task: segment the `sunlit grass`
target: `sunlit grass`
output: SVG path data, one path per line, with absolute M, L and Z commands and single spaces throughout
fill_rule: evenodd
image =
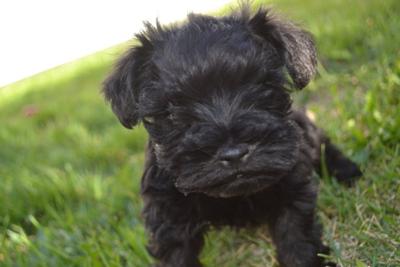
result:
M 141 201 L 138 194 L 146 135 L 141 127 L 129 132 L 119 124 L 99 92 L 101 83 L 115 58 L 127 45 L 125 44 L 0 89 L 0 266 L 148 266 L 151 260 L 145 251 L 146 237 L 140 217 Z M 322 66 L 319 77 L 304 91 L 297 94 L 297 103 L 306 103 L 316 115 L 316 120 L 345 152 L 361 165 L 365 175 L 355 188 L 345 189 L 327 177 L 322 180 L 319 208 L 325 231 L 325 239 L 333 249 L 332 257 L 345 266 L 400 266 L 400 237 L 398 233 L 400 222 L 400 102 L 400 38 L 398 34 L 400 7 L 399 1 L 283 0 L 274 4 L 276 10 L 298 21 L 315 34 Z M 223 232 L 210 232 L 202 257 L 207 266 L 275 266 L 274 253 L 267 234 L 262 230 L 233 232 L 226 228 Z

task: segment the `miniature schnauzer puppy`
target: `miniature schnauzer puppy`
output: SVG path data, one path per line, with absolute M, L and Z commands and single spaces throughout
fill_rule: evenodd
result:
M 227 225 L 237 227 L 261 226 L 269 230 L 276 248 L 278 261 L 282 267 L 313 267 L 326 266 L 319 253 L 326 254 L 329 249 L 321 241 L 321 227 L 316 218 L 317 188 L 313 181 L 313 171 L 320 172 L 321 158 L 325 159 L 328 172 L 341 182 L 349 184 L 361 174 L 359 168 L 339 151 L 302 111 L 293 109 L 290 93 L 307 85 L 316 73 L 317 58 L 313 40 L 310 34 L 291 23 L 277 18 L 264 8 L 254 13 L 244 10 L 222 17 L 190 14 L 185 23 L 168 26 L 146 24 L 146 30 L 137 35 L 138 43 L 119 60 L 114 70 L 104 83 L 103 93 L 122 124 L 129 129 L 141 121 L 149 134 L 149 139 L 141 188 L 144 205 L 143 215 L 150 238 L 147 251 L 157 259 L 157 267 L 202 267 L 198 257 L 204 242 L 204 233 L 212 226 L 217 227 Z

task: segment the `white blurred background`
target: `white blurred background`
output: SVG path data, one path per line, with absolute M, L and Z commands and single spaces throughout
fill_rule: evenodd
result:
M 205 12 L 217 9 L 230 1 L 227 0 L 95 0 L 0 0 L 0 87 L 56 66 L 131 39 L 135 33 L 141 30 L 143 20 L 148 20 L 152 22 L 158 17 L 161 23 L 165 23 L 182 19 L 190 12 Z

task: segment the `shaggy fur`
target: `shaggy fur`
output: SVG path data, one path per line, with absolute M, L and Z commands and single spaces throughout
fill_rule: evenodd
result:
M 191 14 L 184 24 L 167 27 L 146 25 L 146 30 L 137 36 L 139 43 L 124 55 L 104 84 L 104 95 L 124 127 L 131 128 L 142 120 L 150 136 L 141 192 L 144 200 L 143 216 L 150 236 L 149 251 L 160 267 L 195 267 L 202 266 L 198 259 L 203 243 L 203 236 L 209 227 L 226 225 L 241 227 L 256 225 L 268 228 L 275 244 L 280 265 L 286 267 L 310 267 L 325 266 L 318 253 L 329 253 L 321 240 L 321 228 L 315 217 L 317 190 L 312 178 L 313 170 L 320 172 L 321 148 L 323 143 L 328 171 L 340 181 L 348 184 L 361 174 L 359 168 L 342 154 L 302 111 L 292 110 L 290 92 L 305 87 L 315 74 L 317 59 L 313 40 L 309 33 L 288 22 L 280 20 L 263 9 L 254 14 L 244 10 L 221 18 Z

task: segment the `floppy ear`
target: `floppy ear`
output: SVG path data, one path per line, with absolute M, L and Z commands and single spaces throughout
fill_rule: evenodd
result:
M 150 57 L 153 51 L 153 47 L 150 41 L 144 34 L 137 35 L 137 36 L 137 37 L 140 44 L 128 50 L 126 54 L 122 56 L 107 79 L 103 83 L 103 92 L 106 99 L 111 105 L 113 111 L 124 126 L 130 129 L 138 123 L 138 103 L 139 93 L 145 82 L 149 80 L 150 73 L 149 66 Z
M 249 24 L 255 34 L 270 42 L 277 50 L 283 59 L 289 74 L 296 88 L 301 89 L 307 85 L 316 73 L 317 58 L 316 51 L 313 39 L 310 33 L 301 29 L 292 23 L 282 21 L 270 14 L 268 10 L 261 9 L 249 20 Z

